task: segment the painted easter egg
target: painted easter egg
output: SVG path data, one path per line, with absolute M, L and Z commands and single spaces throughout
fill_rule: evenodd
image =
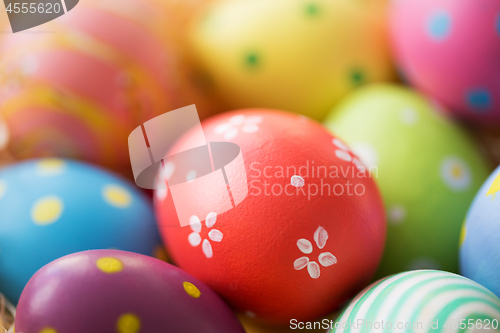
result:
M 381 277 L 402 271 L 424 268 L 441 269 L 453 272 L 458 272 L 458 241 L 461 227 L 466 211 L 476 192 L 488 175 L 488 166 L 471 140 L 462 130 L 439 113 L 437 107 L 418 94 L 406 88 L 390 85 L 375 85 L 361 89 L 345 99 L 324 123 L 331 131 L 346 141 L 364 162 L 371 168 L 381 190 L 388 219 L 388 234 L 385 252 L 379 271 Z
M 91 0 L 53 21 L 43 25 L 43 29 L 54 33 L 5 35 L 0 52 L 1 59 L 0 70 L 3 74 L 0 80 L 0 109 L 10 129 L 12 138 L 9 148 L 17 158 L 60 156 L 86 160 L 120 171 L 129 169 L 127 138 L 133 129 L 155 116 L 173 109 L 175 72 L 172 56 L 163 40 L 160 11 L 147 1 L 132 0 L 116 1 L 101 1 Z
M 477 194 L 468 212 L 463 227 L 460 242 L 460 270 L 463 275 L 483 285 L 500 297 L 500 227 L 498 223 L 498 217 L 500 213 L 500 209 L 499 198 L 495 198 L 500 190 L 500 168 L 497 168 L 490 176 L 483 185 Z
M 352 332 L 435 332 L 499 332 L 500 322 L 500 299 L 481 285 L 462 276 L 443 271 L 431 270 L 417 270 L 402 273 L 379 280 L 368 287 L 351 301 L 333 325 L 329 333 Z
M 287 324 L 292 319 L 315 319 L 332 311 L 366 284 L 376 269 L 383 250 L 386 229 L 382 202 L 377 188 L 368 171 L 346 145 L 312 120 L 294 114 L 264 109 L 250 109 L 221 114 L 201 123 L 208 142 L 226 142 L 238 145 L 245 165 L 236 172 L 231 163 L 223 168 L 231 188 L 230 197 L 223 177 L 217 179 L 210 170 L 206 171 L 188 168 L 188 164 L 165 163 L 164 174 L 168 182 L 173 183 L 180 178 L 188 180 L 187 186 L 191 186 L 190 198 L 195 210 L 209 212 L 203 215 L 187 215 L 181 220 L 178 216 L 180 209 L 177 198 L 177 185 L 171 187 L 169 192 L 158 190 L 155 197 L 158 221 L 162 234 L 175 263 L 210 286 L 240 312 L 258 321 Z M 183 151 L 199 138 L 189 131 L 172 147 L 174 151 Z M 222 170 L 214 156 L 213 162 L 217 172 Z M 212 156 L 218 155 L 216 146 L 212 146 Z M 201 184 L 197 188 L 190 184 Z
M 407 1 L 393 1 L 391 30 L 398 61 L 407 79 L 414 85 L 447 106 L 453 115 L 469 122 L 480 124 L 500 123 L 500 50 L 500 2 L 493 0 L 465 0 L 461 1 L 449 0 L 409 0 Z
M 0 288 L 12 302 L 17 302 L 24 287 L 32 275 L 44 265 L 64 255 L 83 250 L 114 248 L 150 255 L 154 255 L 160 242 L 155 223 L 154 213 L 148 199 L 137 187 L 101 169 L 83 163 L 56 159 L 40 159 L 7 166 L 0 169 L 0 210 L 1 214 L 0 233 Z
M 37 272 L 26 286 L 18 305 L 15 327 L 17 332 L 34 333 L 44 332 L 59 333 L 88 333 L 90 324 L 94 333 L 152 333 L 165 332 L 188 333 L 196 332 L 219 333 L 245 333 L 234 314 L 218 295 L 201 282 L 180 269 L 156 259 L 135 253 L 112 250 L 95 250 L 75 253 L 53 261 Z
M 228 0 L 216 3 L 193 24 L 191 38 L 192 47 L 213 83 L 216 90 L 231 109 L 246 107 L 271 107 L 301 113 L 321 121 L 338 99 L 361 84 L 390 79 L 394 77 L 388 46 L 388 35 L 386 27 L 387 1 L 379 0 L 358 2 L 347 0 L 328 1 L 283 0 L 269 1 Z

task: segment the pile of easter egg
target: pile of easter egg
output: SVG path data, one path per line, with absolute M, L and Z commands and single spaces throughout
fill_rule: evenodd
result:
M 500 331 L 500 197 L 500 132 L 500 3 L 496 0 L 118 0 L 85 0 L 59 18 L 22 33 L 0 35 L 0 328 L 17 333 L 199 333 L 343 332 Z M 168 144 L 152 192 L 134 184 L 128 145 L 130 133 L 155 117 L 191 104 L 196 105 L 204 137 L 193 127 Z M 179 209 L 181 184 L 192 212 Z M 194 150 L 204 152 L 207 164 L 188 157 Z M 156 152 L 145 139 L 151 158 Z

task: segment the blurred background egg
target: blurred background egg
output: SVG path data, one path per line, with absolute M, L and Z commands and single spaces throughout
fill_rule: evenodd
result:
M 336 324 L 338 328 L 331 329 L 329 333 L 372 332 L 456 332 L 460 331 L 475 332 L 498 332 L 500 317 L 500 299 L 484 287 L 475 282 L 461 276 L 447 272 L 432 270 L 419 270 L 401 273 L 375 282 L 354 298 L 337 319 Z M 364 323 L 358 326 L 351 325 L 361 321 Z
M 483 185 L 477 194 L 468 212 L 467 217 L 464 223 L 460 240 L 460 270 L 463 275 L 483 285 L 500 297 L 500 225 L 497 220 L 500 215 L 500 198 L 495 198 L 500 190 L 500 167 L 494 171 Z
M 208 142 L 232 142 L 240 147 L 246 171 L 231 172 L 233 178 L 248 183 L 248 194 L 233 208 L 219 214 L 214 211 L 225 205 L 224 197 L 215 181 L 211 181 L 208 189 L 193 193 L 197 206 L 211 212 L 206 215 L 193 215 L 179 222 L 172 195 L 158 190 L 155 195 L 157 216 L 161 233 L 175 263 L 214 289 L 239 312 L 253 320 L 274 324 L 288 325 L 290 319 L 315 319 L 332 312 L 367 283 L 375 271 L 382 254 L 386 229 L 382 201 L 374 181 L 370 178 L 359 160 L 343 142 L 330 134 L 316 122 L 295 114 L 265 109 L 248 109 L 225 113 L 208 119 L 201 123 Z M 171 163 L 169 182 L 179 177 L 187 180 L 204 179 L 205 174 L 198 171 L 193 178 L 190 170 Z M 179 152 L 197 136 L 188 131 L 172 148 Z M 233 197 L 238 198 L 243 191 L 232 191 Z
M 11 301 L 17 302 L 23 288 L 33 274 L 44 265 L 64 255 L 83 250 L 113 248 L 141 253 L 148 255 L 154 255 L 160 243 L 150 202 L 135 186 L 105 171 L 83 163 L 57 159 L 40 159 L 11 165 L 0 169 L 0 210 L 1 214 L 0 233 L 0 288 Z
M 229 108 L 256 107 L 269 107 L 301 113 L 320 121 L 335 103 L 348 92 L 365 83 L 393 79 L 394 75 L 389 51 L 386 18 L 388 2 L 384 0 L 362 1 L 340 0 L 273 0 L 229 0 L 215 3 L 194 22 L 190 36 L 192 49 L 213 84 L 215 89 Z
M 100 1 L 90 0 L 81 2 L 78 7 L 57 19 L 37 28 L 36 32 L 4 35 L 0 49 L 0 112 L 4 117 L 11 134 L 9 149 L 16 158 L 59 156 L 86 160 L 126 173 L 130 173 L 127 139 L 131 131 L 145 121 L 175 108 L 177 70 L 175 66 L 175 55 L 171 52 L 161 25 L 163 17 L 160 10 L 148 1 L 129 0 L 117 1 Z
M 244 333 L 243 329 L 232 311 L 219 297 L 203 283 L 176 267 L 156 259 L 133 253 L 113 250 L 96 250 L 81 252 L 69 255 L 50 263 L 37 272 L 30 281 L 23 292 L 18 307 L 15 325 L 16 331 L 29 333 L 48 332 L 67 333 L 88 333 L 90 325 L 94 333 L 154 333 L 165 332 L 188 333 L 198 332 L 215 333 Z
M 458 241 L 465 214 L 476 192 L 489 173 L 488 166 L 469 137 L 458 127 L 440 114 L 437 107 L 417 93 L 405 88 L 392 85 L 373 85 L 359 90 L 348 97 L 333 111 L 325 124 L 334 134 L 346 141 L 372 171 L 382 193 L 388 220 L 388 232 L 385 252 L 379 270 L 378 277 L 412 269 L 429 268 L 458 272 Z
M 487 125 L 500 124 L 500 2 L 495 0 L 407 0 L 393 2 L 391 17 L 391 29 L 397 61 L 408 80 L 419 89 L 435 98 L 446 106 L 451 114 L 471 123 Z

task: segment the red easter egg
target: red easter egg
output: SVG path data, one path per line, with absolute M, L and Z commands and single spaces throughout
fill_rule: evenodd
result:
M 331 135 L 319 124 L 302 116 L 273 110 L 251 109 L 221 114 L 201 122 L 207 142 L 231 142 L 240 146 L 246 175 L 242 172 L 236 176 L 245 179 L 249 188 L 246 197 L 233 208 L 217 215 L 223 200 L 215 191 L 201 191 L 193 193 L 192 201 L 212 212 L 205 216 L 191 216 L 188 221 L 179 221 L 171 191 L 157 190 L 155 197 L 157 214 L 162 236 L 174 260 L 180 267 L 206 283 L 230 303 L 236 310 L 260 321 L 272 323 L 289 323 L 290 319 L 310 320 L 327 314 L 338 307 L 368 283 L 378 264 L 383 251 L 386 227 L 382 200 L 370 172 L 341 140 Z M 167 162 L 161 179 L 196 178 L 194 172 Z M 182 151 L 197 139 L 195 130 L 186 134 L 174 145 L 173 150 Z M 235 198 L 242 194 L 232 192 L 232 202 L 237 202 Z

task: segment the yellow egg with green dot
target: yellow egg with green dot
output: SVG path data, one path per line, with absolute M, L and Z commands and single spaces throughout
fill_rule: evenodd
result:
M 214 88 L 230 108 L 255 107 L 267 107 L 287 110 L 300 113 L 316 119 L 322 119 L 341 97 L 362 84 L 383 80 L 391 80 L 394 76 L 388 44 L 385 19 L 387 6 L 387 0 L 272 0 L 243 0 L 229 1 L 225 0 L 212 6 L 193 24 L 189 42 L 200 63 L 211 78 Z

